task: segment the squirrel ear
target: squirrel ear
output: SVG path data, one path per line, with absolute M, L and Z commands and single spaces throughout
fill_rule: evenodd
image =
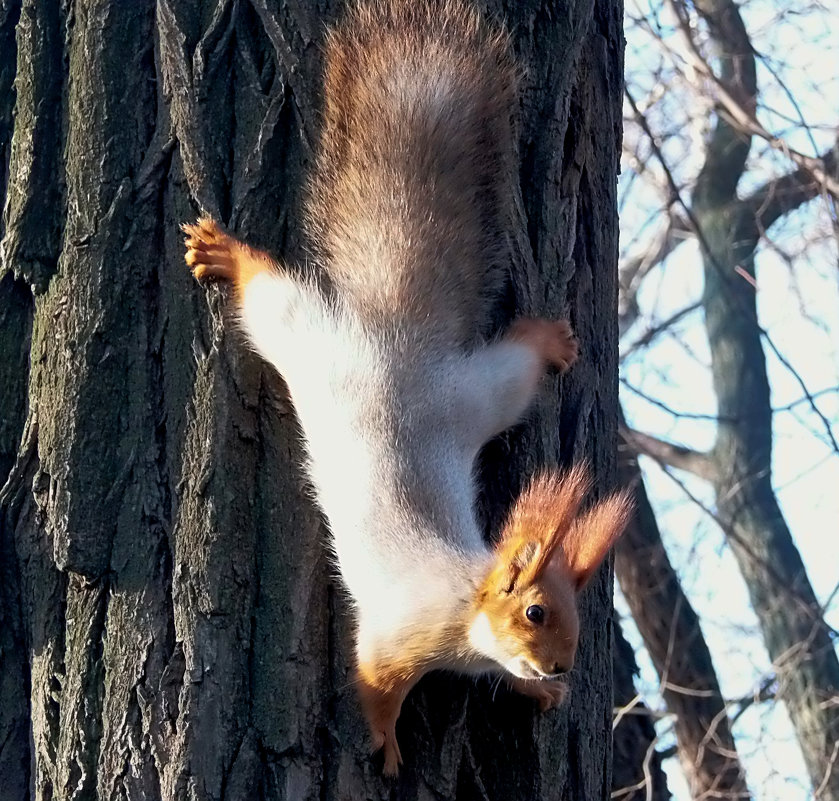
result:
M 490 587 L 497 593 L 510 593 L 518 583 L 521 575 L 535 555 L 536 549 L 536 544 L 529 540 L 516 536 L 504 536 L 497 544 L 495 550 L 495 565 L 489 576 L 486 586 Z
M 567 535 L 584 496 L 591 484 L 585 464 L 580 464 L 565 472 L 545 473 L 535 478 L 517 500 L 504 527 L 496 550 L 499 560 L 518 567 L 515 578 L 515 583 L 530 583 L 536 579 L 555 556 L 563 540 Z
M 623 532 L 634 510 L 631 494 L 627 489 L 604 500 L 575 520 L 561 543 L 561 557 L 569 569 L 577 591 L 581 590 L 591 578 L 615 542 Z

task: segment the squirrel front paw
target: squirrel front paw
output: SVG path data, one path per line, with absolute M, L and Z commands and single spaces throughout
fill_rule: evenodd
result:
M 541 318 L 522 318 L 514 321 L 509 330 L 508 336 L 513 340 L 528 345 L 537 353 L 545 364 L 553 366 L 561 372 L 567 371 L 576 361 L 579 355 L 579 344 L 567 320 L 553 321 Z
M 383 749 L 384 758 L 383 773 L 390 778 L 398 775 L 399 767 L 403 762 L 395 731 L 395 723 L 392 724 L 381 724 L 371 732 L 372 747 L 371 748 L 371 755 Z
M 372 753 L 384 749 L 384 774 L 392 777 L 397 775 L 402 758 L 396 735 L 395 725 L 400 713 L 402 704 L 409 691 L 419 678 L 419 674 L 405 675 L 395 678 L 380 666 L 360 665 L 357 674 L 357 686 L 363 713 L 371 731 Z
M 512 676 L 507 679 L 511 687 L 517 692 L 535 699 L 539 704 L 540 710 L 544 712 L 563 704 L 567 697 L 569 692 L 567 684 L 560 680 L 546 679 L 522 679 Z

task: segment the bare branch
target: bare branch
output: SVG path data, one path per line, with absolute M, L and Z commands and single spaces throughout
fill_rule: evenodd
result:
M 711 367 L 720 416 L 734 420 L 718 426 L 713 453 L 717 467 L 713 479 L 717 511 L 744 578 L 769 653 L 778 670 L 781 696 L 790 714 L 814 788 L 825 778 L 826 798 L 839 801 L 839 774 L 833 774 L 826 743 L 835 741 L 839 730 L 839 711 L 820 706 L 820 701 L 839 689 L 839 663 L 806 570 L 772 487 L 772 411 L 762 336 L 785 366 L 790 364 L 759 327 L 754 289 L 747 282 L 730 279 L 739 271 L 754 278 L 754 252 L 760 237 L 748 234 L 756 226 L 750 209 L 740 204 L 737 189 L 754 134 L 770 140 L 821 183 L 825 190 L 839 197 L 839 183 L 828 179 L 819 160 L 793 153 L 755 121 L 756 93 L 754 53 L 738 7 L 733 0 L 695 0 L 695 6 L 707 24 L 712 41 L 720 55 L 720 80 L 706 67 L 707 76 L 715 82 L 724 111 L 718 114 L 693 195 L 692 211 L 704 235 L 704 315 L 711 355 Z M 782 587 L 791 587 L 801 602 L 789 605 L 778 603 L 778 578 Z M 814 411 L 822 417 L 830 440 L 839 452 L 830 424 L 805 389 Z M 698 49 L 692 41 L 688 47 L 699 60 Z M 684 11 L 681 0 L 669 0 Z M 681 31 L 690 39 L 686 26 Z
M 615 618 L 613 652 L 614 701 L 612 734 L 613 742 L 613 769 L 612 798 L 627 801 L 669 801 L 670 797 L 656 750 L 658 739 L 654 724 L 655 713 L 645 705 L 636 692 L 633 677 L 638 671 L 633 650 L 623 635 L 620 621 Z
M 778 673 L 777 697 L 785 702 L 796 730 L 814 788 L 826 798 L 839 799 L 839 777 L 831 748 L 839 731 L 839 717 L 828 699 L 839 696 L 839 672 L 830 627 L 825 623 L 772 486 L 772 413 L 766 367 L 770 349 L 801 386 L 807 402 L 823 424 L 835 452 L 839 452 L 830 420 L 821 412 L 800 376 L 759 325 L 754 292 L 755 255 L 762 236 L 775 221 L 820 193 L 837 197 L 836 152 L 813 149 L 806 154 L 791 148 L 782 131 L 768 131 L 758 119 L 755 53 L 735 0 L 664 0 L 674 12 L 689 52 L 676 68 L 717 103 L 709 137 L 703 136 L 702 166 L 691 193 L 691 207 L 684 212 L 695 228 L 704 263 L 705 286 L 702 298 L 720 419 L 714 448 L 706 455 L 639 432 L 628 431 L 631 446 L 661 463 L 702 476 L 713 483 L 716 501 L 713 516 L 718 519 L 744 576 L 766 645 Z M 759 187 L 744 202 L 738 194 L 753 142 L 758 137 L 795 162 L 787 175 Z M 650 139 L 650 152 L 659 159 L 672 134 L 651 131 L 634 103 L 635 116 Z M 679 185 L 664 168 L 671 191 Z M 677 190 L 673 197 L 685 205 Z
M 777 677 L 773 674 L 763 680 L 760 685 L 751 693 L 738 699 L 728 701 L 728 705 L 736 704 L 739 707 L 736 712 L 731 715 L 731 721 L 732 727 L 743 714 L 751 707 L 757 704 L 763 703 L 769 700 L 775 700 L 777 696 Z
M 688 776 L 693 798 L 748 798 L 749 794 L 728 719 L 727 711 L 708 646 L 703 636 L 698 618 L 667 555 L 652 507 L 649 502 L 637 460 L 624 448 L 619 454 L 619 473 L 622 483 L 634 486 L 636 511 L 615 551 L 615 572 L 659 677 L 661 691 L 669 712 L 674 716 L 674 727 L 682 762 Z
M 839 181 L 831 173 L 830 167 L 824 163 L 824 157 L 815 157 L 809 156 L 791 147 L 788 142 L 766 130 L 757 120 L 755 116 L 743 107 L 716 81 L 718 87 L 718 94 L 725 108 L 719 112 L 725 115 L 729 123 L 742 133 L 757 136 L 765 141 L 774 149 L 783 153 L 804 172 L 808 174 L 827 192 L 835 198 L 839 200 Z
M 750 208 L 757 224 L 763 233 L 780 218 L 820 194 L 822 186 L 813 176 L 811 170 L 802 167 L 781 177 L 768 182 L 741 201 Z M 839 159 L 837 159 L 838 144 L 820 156 L 820 160 L 826 173 L 834 178 L 839 178 Z
M 628 355 L 639 349 L 647 346 L 659 335 L 670 328 L 682 319 L 702 307 L 701 303 L 697 301 L 679 310 L 664 320 L 656 324 L 651 326 L 636 340 L 624 350 L 621 359 L 625 359 Z
M 723 422 L 718 415 L 690 412 L 684 412 L 673 408 L 662 401 L 653 397 L 623 378 L 621 378 L 620 383 L 634 394 L 651 404 L 661 409 L 676 418 L 711 421 L 718 423 Z
M 717 476 L 716 468 L 709 454 L 691 449 L 627 427 L 621 427 L 621 433 L 628 445 L 638 453 L 646 455 L 666 465 L 687 471 L 709 482 L 713 482 Z
M 738 294 L 738 288 L 730 276 L 734 271 L 725 268 L 723 259 L 716 254 L 706 233 L 700 223 L 696 212 L 683 197 L 651 130 L 629 89 L 625 87 L 624 93 L 639 124 L 649 138 L 652 151 L 662 166 L 670 189 L 687 216 L 695 232 L 710 272 L 706 268 L 706 285 L 709 277 L 723 285 L 728 291 L 730 302 L 737 307 L 736 314 L 750 318 L 758 333 L 775 356 L 799 384 L 813 412 L 824 426 L 828 443 L 838 455 L 839 446 L 833 433 L 831 423 L 815 402 L 801 374 L 781 352 L 767 332 L 758 324 L 753 297 L 748 300 Z M 736 197 L 736 180 L 732 182 L 730 170 L 736 168 L 736 179 L 740 176 L 745 159 L 728 152 L 726 156 L 720 156 L 718 164 L 701 172 L 694 193 L 694 203 L 702 199 L 703 192 L 708 192 L 713 175 L 730 190 L 724 202 L 728 203 Z M 715 151 L 718 156 L 728 150 L 743 150 L 733 146 L 733 140 L 724 133 L 727 127 L 724 122 L 716 128 L 720 137 L 714 146 L 714 138 L 708 145 L 706 167 L 711 163 Z M 723 191 L 718 184 L 713 191 L 718 192 Z M 757 242 L 756 236 L 752 248 L 752 254 Z
M 619 318 L 619 328 L 622 335 L 638 319 L 638 308 L 635 299 L 638 288 L 646 275 L 665 260 L 678 246 L 692 237 L 693 229 L 688 219 L 680 214 L 671 214 L 669 223 L 657 240 L 651 246 L 623 261 L 619 268 L 619 283 L 621 292 Z
M 756 136 L 764 140 L 773 148 L 783 153 L 805 173 L 811 176 L 824 191 L 839 199 L 839 181 L 832 173 L 831 167 L 822 158 L 809 156 L 792 147 L 782 138 L 768 131 L 757 119 L 755 113 L 756 84 L 753 52 L 738 12 L 732 14 L 726 3 L 715 0 L 704 0 L 695 4 L 711 29 L 712 36 L 726 55 L 722 59 L 721 76 L 717 76 L 697 47 L 680 2 L 670 0 L 670 5 L 677 17 L 685 46 L 684 55 L 691 67 L 714 85 L 716 97 L 720 105 L 717 113 L 732 129 L 747 137 Z M 714 135 L 724 133 L 719 125 Z

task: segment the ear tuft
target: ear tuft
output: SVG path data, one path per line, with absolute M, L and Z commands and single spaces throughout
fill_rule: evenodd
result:
M 508 564 L 513 570 L 515 584 L 525 584 L 534 581 L 555 556 L 561 542 L 568 532 L 590 485 L 589 473 L 585 464 L 579 464 L 565 472 L 549 472 L 536 477 L 517 500 L 503 529 L 496 550 L 499 562 Z
M 630 490 L 623 490 L 599 503 L 575 520 L 563 541 L 561 552 L 574 581 L 577 591 L 581 590 L 591 578 L 629 522 L 634 511 L 634 504 Z

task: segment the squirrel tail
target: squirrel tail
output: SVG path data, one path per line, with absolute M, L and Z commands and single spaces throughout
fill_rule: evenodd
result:
M 512 118 L 515 102 L 516 73 L 506 32 L 483 23 L 477 12 L 459 0 L 366 0 L 352 6 L 342 24 L 327 36 L 324 128 L 308 201 L 308 222 L 318 252 L 332 281 L 365 318 L 386 323 L 394 318 L 444 330 L 454 338 L 467 342 L 486 321 L 487 307 L 500 290 L 506 260 L 514 162 Z

